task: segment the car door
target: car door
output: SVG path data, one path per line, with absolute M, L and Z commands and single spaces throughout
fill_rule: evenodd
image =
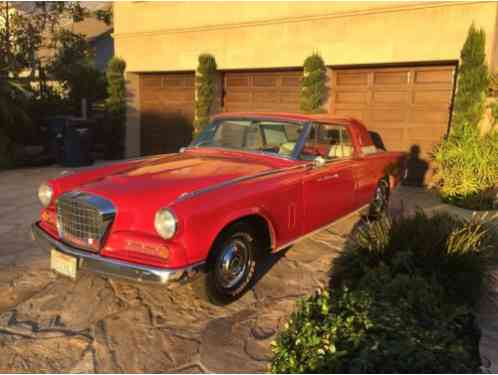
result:
M 342 160 L 338 161 L 327 162 L 324 166 L 318 167 L 310 166 L 305 173 L 303 180 L 303 202 L 305 217 L 305 232 L 309 232 L 321 228 L 352 211 L 354 202 L 354 184 L 351 160 Z
M 314 129 L 310 132 L 308 141 L 304 146 L 301 159 L 313 160 L 319 156 L 322 163 L 311 162 L 303 177 L 303 204 L 305 220 L 304 231 L 309 232 L 321 228 L 354 210 L 355 200 L 355 183 L 353 174 L 354 154 L 350 135 L 344 126 L 332 124 L 314 124 Z

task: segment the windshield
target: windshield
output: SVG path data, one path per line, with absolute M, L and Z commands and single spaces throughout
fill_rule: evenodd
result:
M 217 147 L 241 150 L 265 152 L 274 153 L 286 157 L 291 156 L 297 143 L 301 133 L 304 128 L 304 124 L 278 121 L 254 120 L 227 120 L 219 121 L 209 125 L 192 144 L 192 146 L 201 147 Z

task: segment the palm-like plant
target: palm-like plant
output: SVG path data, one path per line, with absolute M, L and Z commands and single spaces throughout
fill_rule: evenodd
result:
M 13 153 L 14 149 L 14 143 L 17 139 L 19 134 L 23 134 L 31 123 L 30 119 L 25 110 L 24 104 L 27 93 L 22 86 L 10 79 L 4 72 L 0 71 L 0 167 L 4 166 L 8 164 L 12 164 Z

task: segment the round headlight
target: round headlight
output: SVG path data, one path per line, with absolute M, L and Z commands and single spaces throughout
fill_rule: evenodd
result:
M 177 221 L 175 216 L 169 209 L 163 208 L 158 210 L 155 216 L 155 228 L 158 234 L 164 239 L 169 239 L 173 237 L 176 231 L 177 227 Z
M 53 194 L 53 190 L 51 186 L 45 183 L 44 183 L 39 187 L 38 192 L 38 197 L 41 203 L 44 207 L 48 207 L 50 205 L 52 198 Z

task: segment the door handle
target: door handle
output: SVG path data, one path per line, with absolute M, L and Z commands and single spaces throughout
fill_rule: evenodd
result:
M 332 175 L 322 176 L 316 180 L 320 182 L 329 180 L 338 178 L 339 177 L 339 173 L 336 173 Z

